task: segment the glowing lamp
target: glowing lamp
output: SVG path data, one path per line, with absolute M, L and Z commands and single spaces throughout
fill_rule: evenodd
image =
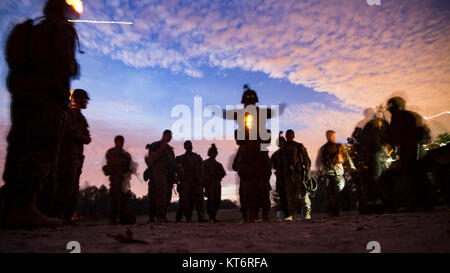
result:
M 71 6 L 72 6 L 75 11 L 80 14 L 83 12 L 83 2 L 80 0 L 66 0 L 66 3 Z

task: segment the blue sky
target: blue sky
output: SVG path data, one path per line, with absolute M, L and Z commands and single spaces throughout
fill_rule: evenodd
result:
M 76 56 L 81 68 L 81 78 L 72 83 L 72 88 L 84 88 L 90 93 L 91 101 L 86 113 L 95 140 L 86 149 L 87 159 L 82 180 L 97 185 L 108 182 L 100 171 L 105 150 L 110 147 L 115 134 L 124 134 L 127 139 L 126 147 L 143 169 L 144 144 L 158 139 L 162 129 L 170 128 L 175 119 L 170 116 L 171 109 L 180 103 L 192 107 L 194 96 L 202 96 L 204 105 L 217 104 L 223 107 L 240 103 L 243 83 L 248 83 L 257 91 L 261 104 L 287 103 L 287 108 L 281 119 L 281 130 L 294 129 L 298 140 L 305 144 L 314 160 L 318 147 L 324 142 L 324 130 L 335 129 L 341 142 L 350 135 L 355 125 L 363 118 L 362 110 L 385 102 L 393 94 L 402 94 L 408 101 L 409 107 L 423 115 L 432 115 L 449 109 L 450 103 L 450 13 L 449 2 L 444 0 L 382 0 L 381 6 L 370 6 L 363 0 L 314 0 L 186 1 L 173 1 L 85 0 L 82 19 L 132 21 L 134 25 L 108 25 L 76 24 L 82 49 L 86 54 Z M 3 0 L 0 4 L 0 40 L 3 44 L 12 25 L 26 18 L 40 16 L 44 0 Z M 7 70 L 1 51 L 0 56 L 0 123 L 3 137 L 0 141 L 0 150 L 3 159 L 6 145 L 4 138 L 9 122 L 9 95 L 3 83 Z M 236 147 L 233 142 L 219 141 L 220 160 L 226 165 Z M 223 183 L 229 186 L 225 196 L 235 198 L 235 176 L 231 171 Z M 210 141 L 199 141 L 194 148 L 205 158 Z M 133 184 L 138 195 L 146 194 L 146 187 L 135 179 Z M 445 119 L 439 126 L 439 132 L 448 130 L 449 120 Z M 183 152 L 180 143 L 174 143 L 177 155 Z

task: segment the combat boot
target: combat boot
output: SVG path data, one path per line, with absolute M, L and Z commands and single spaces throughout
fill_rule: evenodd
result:
M 6 218 L 5 225 L 6 228 L 17 229 L 23 229 L 46 228 L 54 228 L 62 226 L 61 220 L 55 218 L 51 218 L 47 217 L 40 213 L 34 205 L 30 205 L 22 208 L 17 208 L 10 212 Z

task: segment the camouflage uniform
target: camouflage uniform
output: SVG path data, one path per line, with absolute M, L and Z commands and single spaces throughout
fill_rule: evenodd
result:
M 92 142 L 88 128 L 88 124 L 80 109 L 70 108 L 67 111 L 67 123 L 61 151 L 57 173 L 57 184 L 54 207 L 54 215 L 65 220 L 70 220 L 74 213 L 79 191 L 79 179 L 82 172 L 82 168 L 84 160 L 83 150 L 83 146 Z
M 128 201 L 130 196 L 129 192 L 123 192 L 123 183 L 126 178 L 125 176 L 130 173 L 131 155 L 123 149 L 116 148 L 112 148 L 107 151 L 106 156 L 106 163 L 107 175 L 109 175 L 110 187 L 109 193 L 110 195 L 110 218 L 111 222 L 117 222 L 117 215 L 122 222 L 126 222 L 129 213 L 128 210 Z
M 151 177 L 149 183 L 149 215 L 150 221 L 153 221 L 156 216 L 159 221 L 165 221 L 168 207 L 170 204 L 172 193 L 172 187 L 175 182 L 174 178 L 175 172 L 175 156 L 172 147 L 168 145 L 164 150 L 157 152 L 157 151 L 161 146 L 161 142 L 157 141 L 149 145 L 149 154 L 153 153 L 154 163 L 151 167 Z
M 205 221 L 204 202 L 204 194 L 203 190 L 204 184 L 204 180 L 202 166 L 202 160 L 201 156 L 197 154 L 192 152 L 193 153 L 186 153 L 180 156 L 176 156 L 176 163 L 179 167 L 180 179 L 180 188 L 182 192 L 182 202 L 181 207 L 183 208 L 184 214 L 188 221 L 190 221 L 192 217 L 192 212 L 195 206 L 196 210 L 197 208 L 198 218 L 199 221 Z
M 284 146 L 285 154 L 287 158 L 288 166 L 286 169 L 285 178 L 285 187 L 289 216 L 295 216 L 297 208 L 297 194 L 300 193 L 303 213 L 306 214 L 311 212 L 311 203 L 308 192 L 303 182 L 307 173 L 309 173 L 311 162 L 306 149 L 303 144 L 293 141 L 288 141 Z
M 205 176 L 206 188 L 205 194 L 207 198 L 207 211 L 209 216 L 211 220 L 215 220 L 217 212 L 219 208 L 221 200 L 221 180 L 225 177 L 226 173 L 221 163 L 218 162 L 214 159 L 210 158 L 202 162 Z
M 70 79 L 77 74 L 77 64 L 75 60 L 75 50 L 76 32 L 72 25 L 63 20 L 51 18 L 47 18 L 36 26 L 31 39 L 30 54 L 33 65 L 22 71 L 10 71 L 7 81 L 7 85 L 11 95 L 11 128 L 7 138 L 8 142 L 8 149 L 3 177 L 7 199 L 8 210 L 27 207 L 33 207 L 36 203 L 38 193 L 43 192 L 42 198 L 43 210 L 47 212 L 54 194 L 56 175 L 57 160 L 63 135 L 66 116 L 65 110 L 69 101 Z
M 345 186 L 344 169 L 343 163 L 347 163 L 351 169 L 355 169 L 354 165 L 345 148 L 342 144 L 328 142 L 321 147 L 318 157 L 318 161 L 319 169 L 321 169 L 326 177 L 327 185 L 327 205 L 328 213 L 332 216 L 339 216 L 339 207 L 341 199 L 341 193 Z

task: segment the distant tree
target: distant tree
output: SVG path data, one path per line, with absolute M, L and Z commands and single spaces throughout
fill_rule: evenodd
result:
M 238 207 L 235 203 L 228 199 L 224 199 L 226 200 L 222 200 L 219 207 L 221 209 L 237 209 Z
M 442 134 L 441 134 L 437 137 L 437 141 L 435 141 L 439 144 L 445 144 L 450 142 L 450 134 L 448 133 L 444 133 Z

